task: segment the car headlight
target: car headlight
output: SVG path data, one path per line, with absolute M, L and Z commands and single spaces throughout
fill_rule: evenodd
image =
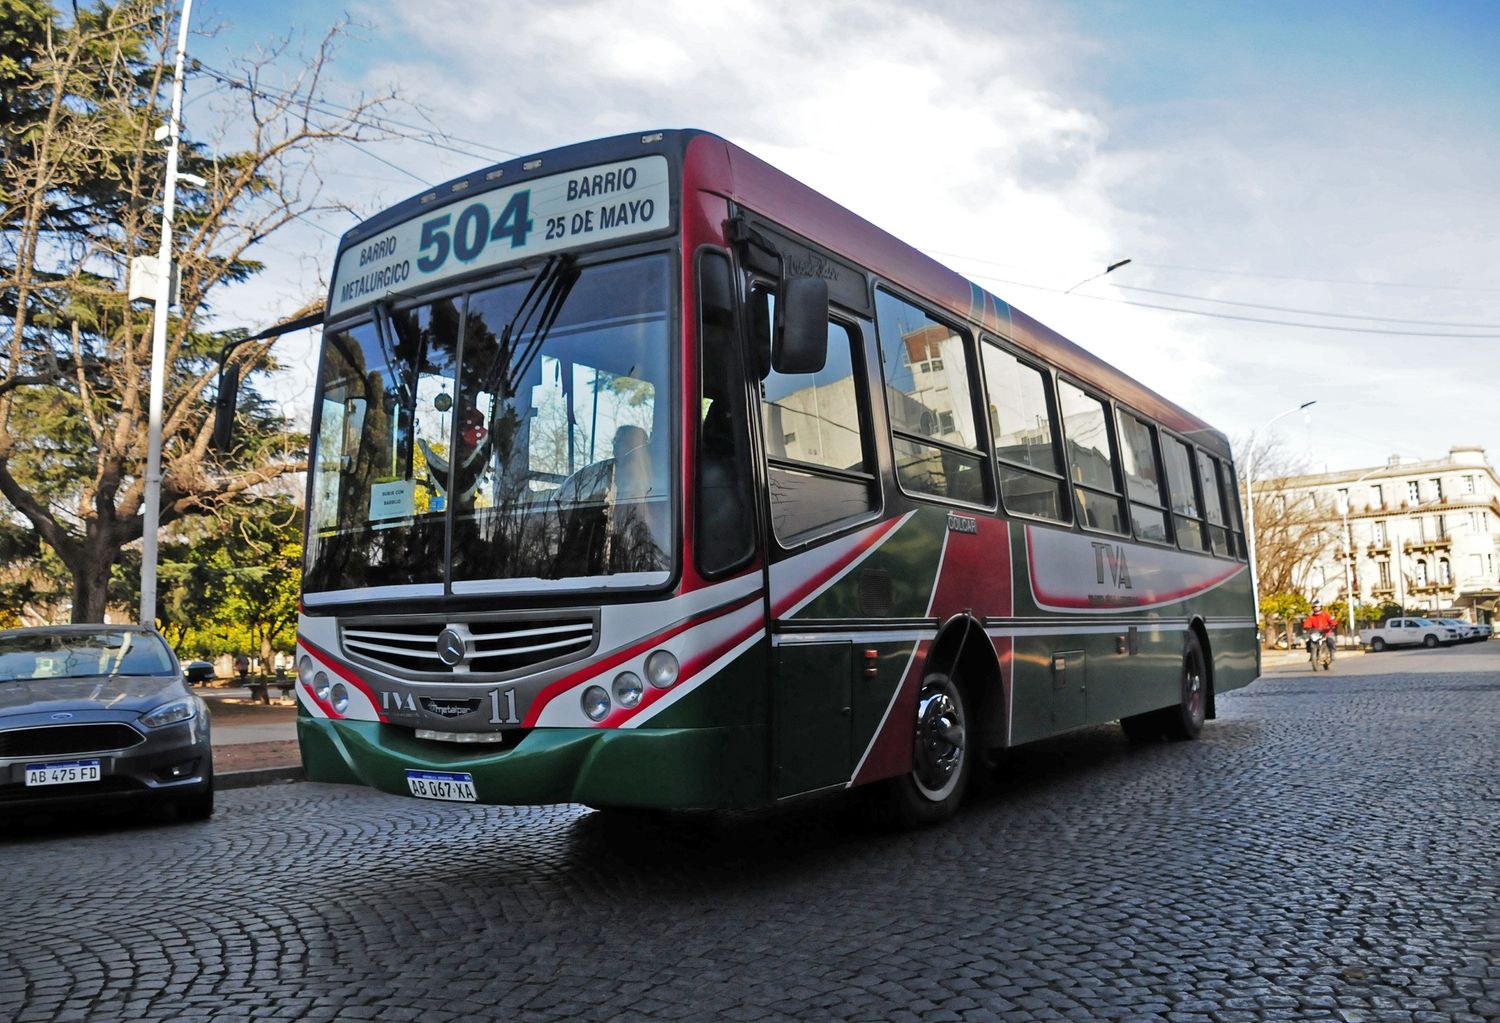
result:
M 143 715 L 140 719 L 141 723 L 152 728 L 173 724 L 188 720 L 195 716 L 197 710 L 191 700 L 178 700 L 161 706 Z

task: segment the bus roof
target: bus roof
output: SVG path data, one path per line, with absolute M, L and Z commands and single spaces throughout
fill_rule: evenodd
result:
M 425 191 L 377 214 L 348 231 L 339 241 L 339 252 L 429 208 L 536 177 L 646 153 L 662 153 L 693 187 L 715 192 L 782 225 L 809 240 L 946 309 L 951 315 L 980 326 L 1164 425 L 1225 456 L 1231 454 L 1227 438 L 1204 421 L 966 278 L 806 185 L 722 137 L 695 128 L 634 133 L 579 143 L 481 168 Z

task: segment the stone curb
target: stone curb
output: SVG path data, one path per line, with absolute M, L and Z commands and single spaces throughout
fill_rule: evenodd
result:
M 294 766 L 252 769 L 215 773 L 214 786 L 217 791 L 222 791 L 274 784 L 297 782 L 305 780 L 305 776 L 303 766 Z

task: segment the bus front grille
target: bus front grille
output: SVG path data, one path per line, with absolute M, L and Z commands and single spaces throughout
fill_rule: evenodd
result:
M 513 674 L 583 657 L 592 652 L 597 642 L 597 615 L 590 613 L 567 615 L 525 616 L 426 621 L 397 620 L 345 622 L 340 631 L 345 653 L 355 660 L 402 675 L 415 674 L 455 679 L 471 676 L 489 678 Z M 447 658 L 441 650 L 445 633 L 452 633 L 462 641 L 462 657 L 454 659 L 456 648 L 449 637 Z

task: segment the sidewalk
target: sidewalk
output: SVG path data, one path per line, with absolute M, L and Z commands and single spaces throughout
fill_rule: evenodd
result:
M 274 695 L 269 705 L 251 701 L 245 688 L 195 687 L 194 691 L 208 702 L 211 716 L 215 771 L 221 782 L 229 775 L 239 772 L 275 769 L 300 768 L 300 755 L 296 737 L 296 708 L 293 702 L 282 702 Z

